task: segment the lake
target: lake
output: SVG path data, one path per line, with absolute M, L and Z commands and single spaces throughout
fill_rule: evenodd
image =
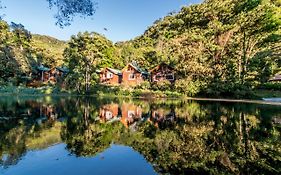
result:
M 126 174 L 142 175 L 157 174 L 281 174 L 281 105 L 273 105 L 254 103 L 221 102 L 209 101 L 156 99 L 152 100 L 117 98 L 54 97 L 53 97 L 0 97 L 0 175 L 53 175 Z

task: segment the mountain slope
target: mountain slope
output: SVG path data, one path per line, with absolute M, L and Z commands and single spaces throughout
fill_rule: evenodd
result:
M 63 54 L 64 50 L 66 47 L 66 42 L 65 42 L 49 36 L 36 34 L 33 34 L 31 44 L 33 49 L 35 50 L 38 61 L 42 61 L 42 63 L 47 65 L 51 67 L 55 66 L 59 66 L 63 64 Z

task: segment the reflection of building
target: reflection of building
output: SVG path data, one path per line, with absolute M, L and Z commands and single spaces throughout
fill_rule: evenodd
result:
M 162 109 L 156 109 L 151 111 L 151 116 L 149 120 L 152 123 L 157 127 L 163 126 L 164 125 L 168 125 L 172 123 L 175 119 L 175 114 L 174 110 L 170 110 L 170 109 L 168 110 L 164 109 L 160 108 Z
M 100 108 L 100 112 L 99 113 L 100 119 L 102 122 L 106 122 L 118 117 L 118 115 L 119 109 L 118 104 L 107 104 L 109 105 L 105 105 Z
M 121 122 L 125 125 L 123 126 L 128 127 L 132 124 L 139 120 L 142 116 L 142 111 L 141 107 L 135 105 L 131 103 L 123 103 L 121 109 L 122 107 L 122 115 Z
M 120 115 L 121 117 L 121 119 L 120 120 L 124 126 L 128 128 L 130 126 L 136 123 L 142 116 L 142 111 L 141 107 L 135 105 L 131 103 L 123 103 L 121 106 L 121 111 L 118 104 L 109 104 L 103 105 L 100 109 L 99 113 L 100 119 L 101 122 L 106 123 L 106 122 L 119 120 Z

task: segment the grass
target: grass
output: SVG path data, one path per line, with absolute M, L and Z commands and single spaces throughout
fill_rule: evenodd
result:
M 58 88 L 56 87 L 49 86 L 37 88 L 33 88 L 20 86 L 4 86 L 0 87 L 0 95 L 61 95 L 65 94 L 65 95 L 69 94 L 69 92 Z
M 255 96 L 259 99 L 266 98 L 271 98 L 280 97 L 281 99 L 281 91 L 272 90 L 268 90 L 258 89 L 259 90 L 254 90 L 254 92 Z
M 150 98 L 181 98 L 186 96 L 182 94 L 175 91 L 171 91 L 169 90 L 165 91 L 145 89 L 140 89 L 116 86 L 107 86 L 97 85 L 92 88 L 90 93 L 88 95 L 92 96 L 111 97 L 126 97 L 145 98 L 149 99 Z M 80 95 L 84 95 L 86 94 L 81 94 L 74 91 L 67 91 L 54 86 L 48 86 L 37 88 L 32 88 L 20 86 L 16 87 L 17 86 L 6 86 L 4 87 L 0 87 L 0 95 L 10 96 L 13 95 L 17 96 L 20 95 L 25 96 L 23 95 L 34 96 L 44 96 L 48 95 L 53 96 L 68 96 L 73 95 L 75 96 Z M 280 97 L 281 99 L 281 91 L 261 89 L 253 90 L 253 95 L 248 99 L 256 99 Z

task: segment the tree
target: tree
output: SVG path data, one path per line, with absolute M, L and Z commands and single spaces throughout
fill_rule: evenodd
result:
M 64 53 L 65 61 L 68 66 L 70 70 L 70 73 L 68 77 L 70 87 L 74 87 L 76 90 L 81 91 L 83 86 L 86 92 L 90 91 L 90 86 L 95 83 L 96 72 L 97 68 L 101 67 L 101 65 L 107 65 L 110 58 L 114 58 L 112 53 L 113 47 L 112 43 L 104 37 L 96 33 L 90 33 L 86 32 L 84 33 L 80 33 L 76 36 L 72 36 L 67 48 L 66 48 Z
M 73 20 L 74 17 L 80 15 L 80 17 L 82 17 L 93 16 L 93 15 L 95 12 L 97 5 L 97 3 L 92 1 L 93 0 L 78 0 L 80 1 L 72 0 L 45 0 L 48 1 L 50 9 L 55 8 L 57 9 L 57 13 L 55 16 L 55 17 L 57 20 L 56 25 L 57 25 L 62 28 L 66 26 L 69 26 Z M 1 0 L 0 1 L 0 11 L 3 7 L 1 1 Z M 1 20 L 1 15 L 0 18 Z

